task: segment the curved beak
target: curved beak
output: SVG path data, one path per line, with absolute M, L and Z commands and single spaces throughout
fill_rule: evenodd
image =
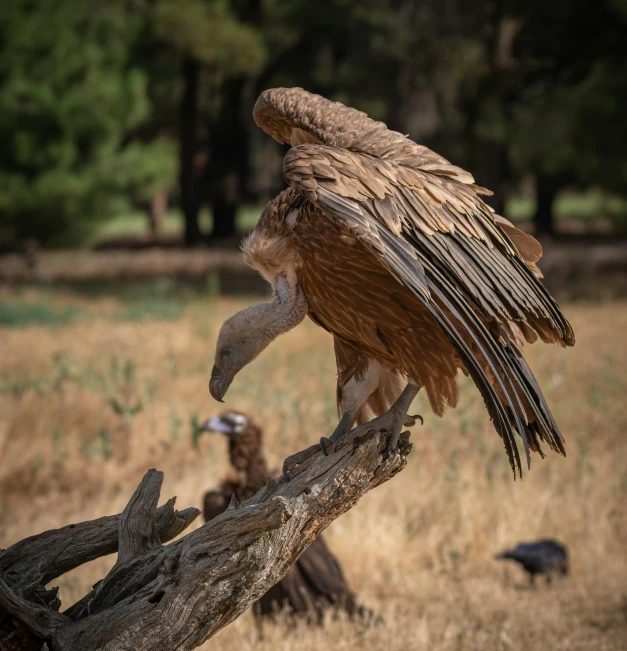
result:
M 214 365 L 212 370 L 211 377 L 209 384 L 209 389 L 212 396 L 215 400 L 222 403 L 223 402 L 223 398 L 229 388 L 230 382 L 226 375 L 220 372 L 218 368 Z
M 223 422 L 219 416 L 215 416 L 205 421 L 200 427 L 202 432 L 206 432 L 228 434 L 230 431 L 229 427 Z

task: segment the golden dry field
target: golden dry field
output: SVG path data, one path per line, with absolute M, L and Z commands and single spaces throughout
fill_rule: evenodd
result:
M 479 395 L 470 382 L 464 381 L 460 407 L 441 419 L 432 415 L 420 395 L 416 410 L 425 416 L 425 425 L 414 427 L 408 467 L 395 479 L 372 492 L 324 533 L 362 602 L 382 615 L 384 624 L 371 629 L 340 619 L 313 628 L 287 621 L 265 625 L 260 633 L 249 612 L 201 648 L 218 650 L 311 651 L 319 649 L 400 650 L 627 650 L 627 303 L 564 305 L 577 334 L 577 348 L 564 350 L 538 344 L 527 351 L 530 361 L 567 441 L 568 457 L 535 458 L 523 481 L 514 482 L 502 444 L 492 428 Z M 137 305 L 111 298 L 83 298 L 55 291 L 49 299 L 57 313 L 78 315 L 55 324 L 0 328 L 0 548 L 40 531 L 121 511 L 147 468 L 165 470 L 162 500 L 176 494 L 179 507 L 200 506 L 203 490 L 216 485 L 227 469 L 225 441 L 213 434 L 194 441 L 194 422 L 220 412 L 206 389 L 217 331 L 223 319 L 251 300 L 192 298 L 171 311 L 160 309 L 144 318 Z M 333 351 L 330 336 L 308 321 L 280 339 L 235 379 L 225 406 L 250 412 L 264 428 L 269 461 L 278 468 L 284 457 L 330 433 L 336 421 Z M 570 546 L 572 574 L 564 580 L 531 588 L 521 569 L 493 559 L 500 549 L 540 537 L 555 537 Z M 65 608 L 105 574 L 116 558 L 109 556 L 58 579 Z M 41 300 L 39 294 L 3 291 L 4 305 Z

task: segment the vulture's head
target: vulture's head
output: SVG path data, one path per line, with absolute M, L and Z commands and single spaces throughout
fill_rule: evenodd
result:
M 249 419 L 242 412 L 228 411 L 208 419 L 200 427 L 201 431 L 206 432 L 220 433 L 229 436 L 238 436 L 243 433 L 250 423 Z
M 262 475 L 261 479 L 264 484 L 267 476 L 267 470 L 261 449 L 262 443 L 262 431 L 255 423 L 252 418 L 238 411 L 226 411 L 205 421 L 200 427 L 201 431 L 217 433 L 224 435 L 229 439 L 229 455 L 232 466 L 238 471 L 250 471 L 252 466 L 261 464 Z
M 236 374 L 245 366 L 257 357 L 267 345 L 268 341 L 260 334 L 258 319 L 256 313 L 258 306 L 253 306 L 235 314 L 224 322 L 220 330 L 216 347 L 214 363 L 209 384 L 209 390 L 214 399 L 221 402 Z

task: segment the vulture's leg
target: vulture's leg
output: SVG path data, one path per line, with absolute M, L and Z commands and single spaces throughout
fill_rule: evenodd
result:
M 320 445 L 325 455 L 328 455 L 330 447 L 332 452 L 335 452 L 339 444 L 351 431 L 352 425 L 355 419 L 353 411 L 344 413 L 344 414 L 335 430 L 330 437 L 322 437 L 320 440 Z M 423 423 L 422 415 L 412 415 L 406 414 L 403 423 L 403 427 L 414 427 L 417 418 Z
M 366 432 L 373 430 L 384 430 L 390 433 L 387 448 L 387 454 L 389 455 L 396 449 L 400 436 L 402 430 L 408 419 L 414 423 L 417 418 L 423 422 L 422 416 L 408 416 L 408 410 L 421 387 L 410 378 L 407 385 L 400 395 L 387 412 L 376 418 L 355 428 L 350 434 L 351 438 L 357 437 Z
M 371 393 L 359 391 L 352 398 L 350 407 L 345 403 L 345 411 L 338 425 L 330 438 L 322 437 L 319 445 L 314 445 L 287 458 L 283 466 L 283 476 L 289 481 L 289 472 L 322 449 L 325 455 L 328 454 L 329 447 L 333 444 L 333 452 L 342 440 L 348 435 L 353 438 L 374 429 L 388 431 L 390 435 L 386 452 L 390 454 L 396 448 L 403 427 L 409 427 L 415 424 L 416 419 L 423 421 L 421 416 L 411 416 L 406 413 L 421 387 L 410 378 L 406 386 L 397 399 L 384 414 L 352 430 L 350 428 L 355 420 L 355 416 L 364 405 Z
M 355 419 L 354 410 L 351 410 L 344 413 L 336 428 L 329 438 L 323 436 L 320 440 L 320 445 L 324 454 L 328 455 L 330 447 L 334 451 L 337 444 L 348 434 Z
M 387 408 L 391 401 L 391 395 L 399 395 L 401 385 L 397 383 L 398 376 L 396 371 L 383 367 L 381 363 L 374 359 L 362 358 L 353 358 L 351 367 L 350 353 L 345 352 L 336 339 L 336 356 L 338 356 L 338 380 L 337 391 L 338 405 L 343 415 L 338 425 L 329 438 L 323 437 L 320 441 L 320 445 L 325 455 L 331 445 L 334 452 L 351 429 L 356 420 L 365 421 L 363 410 L 374 398 L 374 404 L 370 404 L 370 409 L 377 413 L 381 413 Z M 349 368 L 352 372 L 347 376 L 341 371 L 345 368 Z M 376 401 L 379 401 L 379 410 L 377 411 Z

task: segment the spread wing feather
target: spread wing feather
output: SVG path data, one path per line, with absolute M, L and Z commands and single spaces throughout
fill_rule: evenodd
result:
M 545 440 L 552 448 L 564 454 L 563 439 L 534 378 L 520 351 L 519 336 L 532 342 L 539 335 L 544 341 L 567 345 L 575 343 L 572 329 L 553 300 L 539 282 L 518 249 L 471 186 L 445 173 L 436 165 L 428 171 L 389 160 L 377 159 L 370 155 L 326 145 L 304 144 L 291 148 L 284 160 L 284 176 L 291 186 L 366 246 L 396 278 L 419 298 L 445 333 L 481 392 L 496 429 L 503 440 L 512 467 L 521 473 L 521 460 L 515 443 L 514 430 L 519 432 L 529 465 L 529 448 L 540 451 L 539 440 Z M 538 251 L 528 242 L 530 258 Z

